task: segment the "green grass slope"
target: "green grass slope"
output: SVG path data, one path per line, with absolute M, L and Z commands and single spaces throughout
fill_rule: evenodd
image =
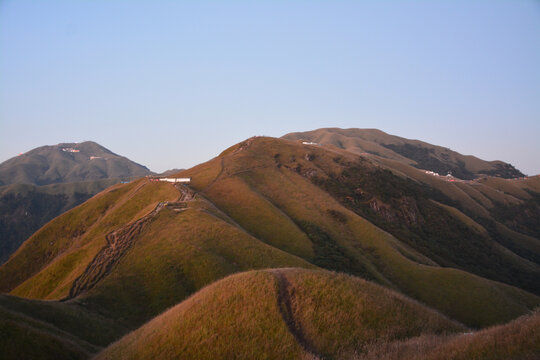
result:
M 53 360 L 74 359 L 85 359 L 89 357 L 89 353 L 82 348 L 76 343 L 56 334 L 52 331 L 48 331 L 41 326 L 31 325 L 17 317 L 5 312 L 0 307 L 0 356 L 6 360 L 31 359 L 49 359 Z
M 179 192 L 169 184 L 159 183 L 150 183 L 146 178 L 131 183 L 110 188 L 47 224 L 23 244 L 19 249 L 0 269 L 0 291 L 13 291 L 14 295 L 36 298 L 59 299 L 68 295 L 71 284 L 84 270 L 89 263 L 106 243 L 106 235 L 112 231 L 141 217 L 152 210 L 160 201 L 176 200 Z
M 524 313 L 538 304 L 539 298 L 524 291 L 452 268 L 437 266 L 437 261 L 432 260 L 434 254 L 447 261 L 452 259 L 436 248 L 430 252 L 425 249 L 438 234 L 435 227 L 430 238 L 413 237 L 421 243 L 416 243 L 405 237 L 394 237 L 364 219 L 365 214 L 347 203 L 347 198 L 353 198 L 354 194 L 340 194 L 320 184 L 338 178 L 335 188 L 346 189 L 348 185 L 346 171 L 351 167 L 342 165 L 358 161 L 358 156 L 341 150 L 301 145 L 297 143 L 269 138 L 254 138 L 228 149 L 215 159 L 180 174 L 198 179 L 198 172 L 204 170 L 204 180 L 191 184 L 244 228 L 264 241 L 285 251 L 293 251 L 287 240 L 294 239 L 296 254 L 320 267 L 346 272 L 374 280 L 399 290 L 471 326 L 480 327 L 508 321 Z M 487 242 L 477 225 L 471 226 L 467 216 L 448 213 L 446 209 L 427 199 L 424 203 L 433 216 L 438 214 L 452 224 L 462 226 L 469 238 L 457 239 L 470 248 L 471 239 Z M 465 255 L 473 262 L 484 254 L 485 250 L 466 249 L 469 253 L 463 253 L 461 246 L 453 246 L 454 237 L 446 239 L 446 252 L 458 260 Z M 361 193 L 377 191 L 391 199 L 393 192 L 409 190 L 409 183 L 396 183 L 404 189 L 392 187 L 380 189 L 370 187 L 386 183 L 366 183 Z M 497 254 L 506 262 L 506 266 L 516 266 L 528 275 L 538 270 L 522 264 L 510 255 Z M 379 172 L 376 164 L 366 163 L 363 169 L 366 174 Z M 305 243 L 307 235 L 313 251 L 300 250 L 298 246 Z M 397 235 L 411 235 L 399 221 Z M 486 260 L 485 264 L 501 271 L 500 264 Z M 387 185 L 398 180 L 384 172 Z M 288 228 L 289 237 L 284 237 L 281 230 Z M 271 225 L 264 219 L 272 219 Z
M 463 326 L 451 321 L 430 309 L 385 288 L 354 277 L 323 271 L 292 269 L 275 269 L 237 274 L 206 287 L 191 297 L 110 346 L 98 355 L 96 359 L 225 359 L 238 358 L 269 359 L 348 358 L 360 354 L 373 342 L 382 339 L 390 341 L 428 334 L 446 334 L 465 330 Z
M 230 274 L 246 270 L 290 266 L 310 268 L 315 267 L 306 261 L 264 243 L 223 219 L 221 214 L 203 199 L 196 199 L 180 212 L 168 207 L 161 211 L 139 236 L 132 248 L 113 271 L 92 289 L 77 300 L 89 308 L 98 310 L 131 326 L 137 326 L 171 306 L 176 304 L 199 289 Z
M 137 326 L 169 307 L 179 302 L 198 289 L 218 279 L 235 272 L 251 269 L 289 266 L 316 267 L 305 260 L 264 243 L 247 233 L 202 196 L 197 196 L 189 201 L 176 203 L 183 194 L 171 184 L 142 179 L 136 182 L 111 188 L 48 224 L 27 241 L 19 250 L 0 270 L 0 286 L 15 295 L 29 298 L 59 300 L 71 297 L 76 283 L 80 278 L 92 279 L 75 301 L 132 327 Z M 110 235 L 152 213 L 158 204 L 168 204 L 151 216 L 138 232 L 126 231 L 129 243 L 110 244 Z
M 26 184 L 43 185 L 66 182 L 77 182 L 110 178 L 133 177 L 138 177 L 152 174 L 147 168 L 132 161 L 116 154 L 94 142 L 89 141 L 80 143 L 65 143 L 49 146 L 42 146 L 10 159 L 0 164 L 0 185 L 17 184 Z M 79 150 L 76 152 L 64 151 L 64 149 Z
M 26 241 L 0 269 L 0 291 L 27 298 L 61 301 L 109 319 L 123 329 L 133 329 L 211 283 L 237 272 L 258 269 L 293 267 L 309 269 L 323 268 L 358 276 L 378 283 L 412 298 L 469 327 L 480 328 L 507 322 L 526 313 L 540 304 L 540 297 L 524 290 L 538 287 L 538 263 L 535 259 L 536 239 L 529 223 L 534 222 L 534 180 L 516 184 L 504 191 L 500 182 L 451 184 L 437 179 L 432 187 L 417 176 L 419 170 L 402 163 L 400 168 L 392 167 L 373 156 L 360 156 L 336 147 L 303 145 L 296 141 L 268 138 L 251 138 L 226 150 L 216 158 L 178 174 L 193 178 L 188 187 L 141 179 L 128 184 L 115 185 L 47 224 Z M 290 356 L 313 352 L 309 339 L 317 339 L 317 354 L 354 354 L 351 344 L 336 348 L 325 340 L 332 334 L 320 334 L 329 325 L 320 317 L 321 326 L 307 326 L 283 355 Z M 287 278 L 278 295 L 283 299 L 279 306 L 284 318 L 291 319 L 294 301 L 288 303 L 283 296 L 293 285 L 294 279 Z M 499 209 L 533 214 L 531 219 L 519 217 L 510 222 Z M 474 206 L 466 207 L 451 197 L 458 192 Z M 283 285 L 281 275 L 272 272 L 273 280 Z M 483 216 L 471 210 L 475 206 L 486 211 Z M 296 333 L 294 323 L 288 332 Z M 80 338 L 71 329 L 67 333 Z
M 78 359 L 87 358 L 101 349 L 115 339 L 124 334 L 128 330 L 95 313 L 91 313 L 76 304 L 30 300 L 6 295 L 0 295 L 0 346 L 0 358 L 5 359 Z

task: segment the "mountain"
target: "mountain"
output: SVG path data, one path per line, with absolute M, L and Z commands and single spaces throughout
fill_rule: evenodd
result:
M 144 176 L 151 173 L 147 168 L 121 156 L 115 154 L 95 142 L 88 141 L 80 143 L 65 143 L 49 146 L 42 146 L 8 160 L 0 164 L 0 185 L 17 184 L 23 184 L 46 185 L 55 183 L 74 182 L 113 178 L 136 177 Z
M 0 264 L 4 263 L 13 252 L 33 233 L 53 218 L 85 201 L 97 193 L 114 184 L 151 173 L 148 169 L 114 153 L 93 142 L 85 142 L 77 144 L 62 144 L 40 147 L 0 164 L 0 183 L 5 185 L 0 187 Z
M 190 184 L 168 183 L 144 178 L 109 188 L 53 220 L 34 233 L 0 269 L 0 291 L 10 293 L 10 299 L 30 298 L 27 312 L 44 303 L 72 307 L 91 320 L 98 315 L 118 326 L 117 336 L 131 330 L 137 330 L 99 355 L 104 357 L 144 346 L 150 357 L 164 349 L 188 351 L 206 351 L 197 357 L 213 357 L 239 348 L 256 358 L 280 350 L 287 357 L 297 354 L 338 357 L 393 350 L 384 346 L 414 346 L 415 339 L 432 338 L 507 323 L 540 306 L 540 177 L 511 180 L 486 175 L 476 181 L 434 176 L 405 162 L 369 154 L 357 154 L 331 145 L 317 146 L 291 140 L 255 137 L 230 147 L 212 160 L 170 176 L 191 178 Z M 365 335 L 365 345 L 382 334 L 380 347 L 356 347 L 354 338 L 346 339 L 345 333 Z M 397 309 L 409 309 L 426 327 L 420 330 L 410 318 L 401 327 Z M 248 334 L 252 342 L 229 342 L 228 324 L 234 324 L 235 334 Z M 354 316 L 363 306 L 374 318 L 359 325 Z M 179 343 L 157 327 L 192 335 Z M 98 348 L 104 345 L 64 327 L 64 331 Z M 203 340 L 213 346 L 189 348 Z M 223 280 L 229 274 L 260 269 Z M 391 324 L 394 318 L 396 326 L 377 328 L 378 324 Z M 308 315 L 320 306 L 324 313 Z M 176 304 L 169 313 L 151 320 Z M 351 275 L 337 275 L 323 269 Z
M 445 147 L 437 146 L 417 140 L 413 140 L 391 135 L 376 129 L 354 129 L 325 128 L 312 131 L 291 133 L 283 136 L 284 139 L 293 140 L 302 140 L 327 145 L 332 145 L 359 154 L 371 154 L 398 161 L 411 165 L 421 169 L 428 170 L 444 175 L 450 173 L 458 179 L 469 180 L 487 175 L 505 178 L 515 178 L 524 176 L 521 172 L 509 164 L 499 161 L 485 161 L 475 157 L 462 155 Z

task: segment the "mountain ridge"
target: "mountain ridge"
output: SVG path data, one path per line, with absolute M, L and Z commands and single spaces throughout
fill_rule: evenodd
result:
M 0 270 L 0 290 L 15 296 L 74 306 L 89 314 L 98 314 L 127 330 L 135 330 L 175 305 L 181 307 L 234 273 L 255 270 L 269 282 L 262 290 L 271 295 L 260 300 L 275 309 L 272 316 L 286 325 L 274 344 L 287 344 L 302 354 L 340 357 L 338 340 L 322 330 L 306 333 L 309 317 L 300 317 L 322 293 L 313 292 L 299 308 L 292 294 L 301 295 L 298 279 L 289 274 L 333 271 L 349 275 L 323 275 L 327 280 L 337 276 L 350 276 L 401 294 L 471 329 L 480 329 L 511 321 L 540 305 L 540 241 L 536 234 L 536 212 L 540 207 L 535 194 L 540 194 L 540 178 L 513 180 L 485 176 L 477 180 L 455 181 L 429 174 L 407 163 L 367 153 L 358 154 L 330 145 L 315 146 L 296 140 L 254 137 L 233 145 L 211 160 L 168 176 L 191 178 L 190 184 L 176 184 L 145 178 L 111 187 L 48 223 L 28 239 Z M 214 306 L 231 294 L 226 291 L 212 295 Z M 306 284 L 319 283 L 320 275 L 300 275 L 309 279 Z M 209 316 L 197 324 L 215 326 Z M 403 337 L 408 347 L 416 338 Z M 374 331 L 377 323 L 370 323 L 366 331 Z M 219 345 L 220 349 L 231 350 L 228 343 Z M 211 331 L 202 338 L 214 341 Z M 199 354 L 211 358 L 217 351 Z
M 506 178 L 523 177 L 522 173 L 511 165 L 498 160 L 492 161 L 486 161 L 471 155 L 463 155 L 444 147 L 430 144 L 420 140 L 413 140 L 388 134 L 378 129 L 362 129 L 352 128 L 348 129 L 334 128 L 323 128 L 305 132 L 296 132 L 287 134 L 281 137 L 290 140 L 304 140 L 317 143 L 336 146 L 359 154 L 368 153 L 403 162 L 425 170 L 433 171 L 445 175 L 450 171 L 455 177 L 465 180 L 470 180 L 487 175 Z

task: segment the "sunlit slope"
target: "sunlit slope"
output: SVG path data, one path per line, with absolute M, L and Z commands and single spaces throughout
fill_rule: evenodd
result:
M 136 326 L 182 300 L 202 286 L 235 272 L 251 269 L 290 266 L 314 268 L 312 264 L 298 257 L 263 243 L 240 228 L 226 215 L 201 196 L 194 195 L 189 189 L 176 187 L 172 184 L 142 179 L 134 183 L 118 186 L 98 195 L 81 206 L 51 222 L 32 237 L 0 270 L 6 279 L 3 284 L 5 290 L 19 296 L 42 299 L 72 299 L 129 326 Z
M 499 161 L 485 161 L 473 156 L 460 154 L 447 148 L 430 144 L 422 141 L 408 139 L 388 134 L 376 129 L 355 129 L 323 128 L 316 130 L 286 134 L 283 138 L 290 140 L 303 140 L 326 145 L 332 145 L 359 154 L 369 153 L 413 165 L 421 169 L 431 170 L 445 175 L 450 172 L 460 179 L 472 179 L 481 174 L 498 176 L 509 178 L 523 176 L 521 172 L 509 164 Z
M 253 237 L 233 224 L 227 221 L 227 217 L 219 212 L 203 199 L 193 199 L 188 206 L 180 211 L 169 206 L 160 212 L 137 238 L 132 248 L 113 271 L 92 289 L 78 298 L 85 306 L 106 313 L 110 318 L 115 318 L 134 326 L 146 321 L 171 306 L 176 304 L 200 288 L 230 274 L 244 270 L 290 266 L 312 268 L 316 267 L 300 258 L 268 245 Z
M 440 191 L 423 185 L 407 176 L 394 174 L 378 161 L 333 147 L 316 147 L 282 139 L 252 138 L 230 148 L 214 159 L 179 174 L 193 178 L 189 187 L 144 179 L 110 188 L 78 207 L 52 221 L 32 236 L 0 270 L 0 289 L 19 296 L 42 299 L 69 299 L 133 327 L 175 304 L 202 287 L 233 272 L 273 267 L 319 267 L 354 274 L 403 292 L 469 326 L 482 327 L 516 318 L 538 304 L 539 297 L 509 285 L 534 290 L 538 283 L 538 267 L 533 259 L 525 259 L 492 239 L 488 224 L 480 223 Z M 509 230 L 505 232 L 521 248 L 535 249 L 534 237 Z M 510 285 L 488 280 L 486 276 Z
M 206 175 L 191 185 L 203 194 L 244 228 L 266 242 L 287 251 L 293 251 L 287 240 L 297 239 L 294 244 L 306 244 L 306 235 L 312 244 L 313 254 L 296 245 L 295 253 L 321 267 L 352 273 L 398 289 L 471 326 L 483 326 L 512 319 L 539 303 L 537 297 L 515 288 L 481 278 L 460 270 L 438 267 L 436 262 L 421 253 L 429 243 L 424 239 L 417 250 L 401 241 L 378 228 L 347 207 L 321 188 L 320 181 L 334 178 L 345 179 L 345 173 L 351 166 L 342 165 L 358 161 L 358 156 L 341 150 L 306 146 L 293 142 L 269 138 L 254 138 L 226 150 L 216 159 L 180 174 L 197 179 L 199 171 Z M 451 225 L 457 224 L 470 231 L 471 236 L 482 236 L 476 228 L 469 228 L 463 217 L 453 216 L 429 199 L 430 210 L 437 214 L 445 214 Z M 531 277 L 538 270 L 514 262 L 508 255 L 507 266 L 516 266 Z M 445 250 L 455 257 L 463 256 L 459 247 L 453 248 L 449 238 Z M 365 160 L 365 173 L 377 172 L 377 166 Z M 473 247 L 467 257 L 471 258 L 484 255 Z M 283 227 L 289 228 L 290 237 L 282 236 Z M 271 224 L 264 219 L 275 219 Z M 503 254 L 495 253 L 504 259 Z
M 362 352 L 365 347 L 376 341 L 390 341 L 428 334 L 443 334 L 464 331 L 464 327 L 409 299 L 375 284 L 353 277 L 329 272 L 294 269 L 274 269 L 238 274 L 227 278 L 205 288 L 191 297 L 110 346 L 96 357 L 100 359 L 132 359 L 136 358 L 191 359 L 269 358 L 273 359 L 324 358 L 348 358 Z
M 81 274 L 92 259 L 106 243 L 106 235 L 117 228 L 137 219 L 153 209 L 161 201 L 176 200 L 179 192 L 168 184 L 160 183 L 150 184 L 145 178 L 125 185 L 117 185 L 104 191 L 86 202 L 47 224 L 26 241 L 19 249 L 0 269 L 0 291 L 10 291 L 16 295 L 44 299 L 59 299 L 67 296 L 72 282 Z

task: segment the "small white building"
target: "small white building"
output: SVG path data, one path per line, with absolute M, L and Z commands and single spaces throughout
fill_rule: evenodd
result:
M 158 181 L 161 181 L 175 183 L 189 183 L 191 180 L 191 178 L 159 178 Z

